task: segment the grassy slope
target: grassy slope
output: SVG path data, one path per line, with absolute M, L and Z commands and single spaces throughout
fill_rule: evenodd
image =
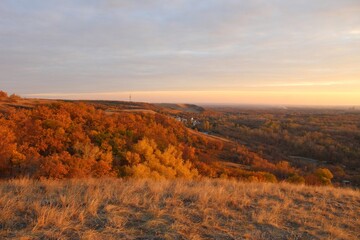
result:
M 52 239 L 155 239 L 210 239 L 356 239 L 360 237 L 360 191 L 323 187 L 313 187 L 282 184 L 248 183 L 220 180 L 185 181 L 180 180 L 157 182 L 149 180 L 127 180 L 111 179 L 93 180 L 35 181 L 24 179 L 0 182 L 0 239 Z

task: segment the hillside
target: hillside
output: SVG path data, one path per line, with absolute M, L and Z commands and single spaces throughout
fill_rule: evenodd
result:
M 162 103 L 158 103 L 160 104 L 155 104 L 155 106 L 159 107 L 162 111 L 173 114 L 180 113 L 201 113 L 205 111 L 206 110 L 202 107 L 192 104 L 180 104 Z
M 36 181 L 25 179 L 0 182 L 0 239 L 147 239 L 313 239 L 360 239 L 360 191 L 327 187 L 319 187 L 299 186 L 287 184 L 251 183 L 223 180 L 213 180 L 187 181 L 181 180 L 163 181 L 141 180 L 123 180 L 115 179 L 89 180 Z
M 360 237 L 360 194 L 358 190 L 335 188 L 332 181 L 335 175 L 335 186 L 348 175 L 348 168 L 345 172 L 332 163 L 316 162 L 295 154 L 292 161 L 285 161 L 282 154 L 273 154 L 270 150 L 276 148 L 258 148 L 259 140 L 273 140 L 282 134 L 285 127 L 303 127 L 305 132 L 308 123 L 286 124 L 280 121 L 281 127 L 268 120 L 276 121 L 281 115 L 276 112 L 246 112 L 199 109 L 194 105 L 156 105 L 145 103 L 106 101 L 73 101 L 30 99 L 23 99 L 15 95 L 9 96 L 3 93 L 0 101 L 0 239 L 7 239 L 334 239 L 356 239 Z M 347 134 L 338 130 L 337 134 L 347 141 L 352 139 L 348 129 L 359 116 L 346 114 L 329 114 L 323 119 L 337 121 Z M 300 121 L 303 113 L 289 115 L 293 121 Z M 314 139 L 323 139 L 325 134 L 310 134 Z M 298 147 L 314 147 L 300 141 Z M 288 131 L 286 140 L 298 132 Z M 335 144 L 328 140 L 317 144 Z M 310 115 L 314 120 L 319 116 L 314 113 Z M 277 150 L 283 148 L 278 140 Z M 310 186 L 306 185 L 328 185 L 328 187 Z M 354 161 L 342 161 L 346 165 Z M 319 123 L 317 130 L 324 126 Z M 358 171 L 354 168 L 355 178 Z
M 285 164 L 275 165 L 262 158 L 254 152 L 249 152 L 246 148 L 226 139 L 197 132 L 176 119 L 173 115 L 164 113 L 153 105 L 145 103 L 106 101 L 72 101 L 29 99 L 23 99 L 16 96 L 7 97 L 4 92 L 0 104 L 4 108 L 0 113 L 0 178 L 17 178 L 21 177 L 62 179 L 66 178 L 89 177 L 140 177 L 160 179 L 184 178 L 195 179 L 202 177 L 220 178 L 233 178 L 250 181 L 261 181 L 274 182 L 287 179 L 292 182 L 301 183 L 305 180 L 298 177 L 296 170 Z M 315 184 L 331 183 L 327 174 L 324 182 L 322 173 L 314 172 Z M 244 161 L 239 165 L 239 159 Z
M 8 110 L 12 108 L 16 108 L 31 109 L 43 105 L 47 105 L 55 103 L 82 103 L 91 105 L 95 106 L 100 109 L 111 112 L 111 111 L 132 110 L 155 110 L 159 109 L 154 105 L 149 103 L 138 102 L 120 101 L 93 100 L 60 100 L 46 99 L 42 99 L 22 98 L 16 95 L 14 95 L 7 97 L 2 97 L 0 92 L 0 107 L 3 111 Z M 6 93 L 0 91 L 5 95 Z

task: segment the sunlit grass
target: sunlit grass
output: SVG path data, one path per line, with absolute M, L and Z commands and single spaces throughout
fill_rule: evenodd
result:
M 41 238 L 68 239 L 133 239 L 137 238 L 150 239 L 157 237 L 161 239 L 247 239 L 296 239 L 357 239 L 360 233 L 360 191 L 327 187 L 314 187 L 285 184 L 247 183 L 225 180 L 210 180 L 188 181 L 181 180 L 165 181 L 142 180 L 98 179 L 51 181 L 52 180 L 40 181 L 22 179 L 0 182 L 0 239 L 37 239 Z

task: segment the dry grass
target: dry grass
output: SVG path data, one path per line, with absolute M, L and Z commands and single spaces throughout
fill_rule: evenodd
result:
M 360 239 L 360 192 L 348 189 L 340 189 L 325 187 L 312 187 L 283 184 L 248 183 L 220 180 L 182 181 L 121 180 L 117 179 L 48 181 L 36 181 L 23 179 L 0 182 L 0 239 L 172 239 Z

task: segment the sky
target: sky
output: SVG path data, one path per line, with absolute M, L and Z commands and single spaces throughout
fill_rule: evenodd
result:
M 0 0 L 0 89 L 26 97 L 47 98 L 128 100 L 130 93 L 134 101 L 161 102 L 256 104 L 321 105 L 360 105 L 360 0 L 354 0 L 195 0 L 44 0 Z

